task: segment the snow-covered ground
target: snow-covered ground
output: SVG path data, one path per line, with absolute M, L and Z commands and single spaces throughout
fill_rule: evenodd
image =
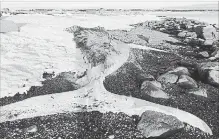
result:
M 26 90 L 28 90 L 30 86 L 39 85 L 42 80 L 42 75 L 44 71 L 55 71 L 55 73 L 66 71 L 80 71 L 89 67 L 84 62 L 80 51 L 76 47 L 75 43 L 72 41 L 73 35 L 63 30 L 66 28 L 75 25 L 86 27 L 91 27 L 102 26 L 108 29 L 131 29 L 128 25 L 149 20 L 154 20 L 159 19 L 154 15 L 144 15 L 132 16 L 128 15 L 110 16 L 86 15 L 56 16 L 35 14 L 37 15 L 17 15 L 6 18 L 17 23 L 26 23 L 26 25 L 22 27 L 20 32 L 12 32 L 1 34 L 1 97 L 13 95 L 18 92 L 22 93 Z M 1 107 L 0 122 L 51 114 L 60 113 L 81 111 L 84 106 L 88 111 L 97 110 L 103 112 L 109 111 L 118 112 L 123 112 L 129 115 L 137 114 L 139 115 L 146 110 L 153 110 L 158 111 L 175 116 L 182 121 L 199 128 L 208 133 L 212 134 L 211 130 L 206 123 L 197 117 L 189 113 L 173 108 L 156 104 L 135 98 L 113 94 L 104 89 L 103 82 L 104 77 L 115 71 L 117 69 L 126 61 L 129 55 L 129 47 L 143 49 L 140 45 L 127 45 L 125 46 L 118 46 L 117 49 L 122 54 L 118 55 L 111 55 L 106 61 L 108 65 L 106 70 L 99 66 L 92 69 L 87 73 L 92 82 L 85 87 L 75 91 L 65 92 L 61 93 L 35 97 Z
M 30 86 L 36 85 L 40 85 L 40 81 L 42 81 L 42 73 L 45 71 L 55 71 L 55 73 L 63 71 L 77 70 L 85 69 L 82 58 L 80 54 L 80 51 L 76 49 L 75 44 L 72 40 L 73 35 L 63 30 L 66 28 L 74 25 L 78 25 L 86 27 L 91 27 L 102 26 L 108 29 L 128 29 L 130 28 L 129 24 L 135 23 L 142 22 L 146 20 L 153 20 L 158 19 L 154 16 L 148 15 L 128 16 L 129 15 L 114 16 L 82 15 L 60 16 L 55 16 L 38 14 L 32 15 L 22 15 L 10 16 L 5 19 L 13 21 L 16 23 L 26 23 L 26 25 L 22 27 L 20 32 L 10 32 L 1 34 L 1 92 L 0 97 L 8 96 L 12 96 L 18 92 L 22 93 L 29 89 Z
M 73 91 L 43 96 L 34 97 L 18 102 L 1 107 L 0 122 L 17 120 L 18 119 L 29 118 L 39 116 L 55 114 L 59 113 L 78 112 L 86 110 L 87 111 L 92 111 L 96 110 L 104 113 L 109 111 L 116 112 L 123 112 L 129 115 L 140 115 L 147 110 L 151 110 L 161 112 L 170 115 L 176 116 L 180 120 L 193 126 L 198 128 L 207 133 L 212 134 L 212 132 L 208 125 L 202 120 L 195 116 L 187 112 L 174 108 L 153 103 L 143 100 L 131 97 L 114 94 L 109 92 L 104 88 L 103 83 L 106 76 L 114 72 L 126 62 L 129 56 L 129 52 L 130 48 L 135 48 L 149 50 L 157 50 L 155 49 L 131 44 L 122 46 L 122 44 L 118 44 L 115 49 L 120 52 L 120 54 L 114 55 L 109 55 L 105 63 L 109 68 L 105 69 L 104 66 L 100 65 L 94 68 L 90 69 L 92 71 L 88 72 L 89 79 L 91 77 L 91 82 L 86 86 L 80 89 Z

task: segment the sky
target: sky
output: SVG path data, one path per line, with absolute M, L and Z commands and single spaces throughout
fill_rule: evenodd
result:
M 206 4 L 209 5 L 217 5 L 218 7 L 218 1 L 216 0 L 209 1 L 199 0 L 191 0 L 193 1 L 185 0 L 179 0 L 181 1 L 173 0 L 158 0 L 160 1 L 153 0 L 155 1 L 149 0 L 115 0 L 111 1 L 107 0 L 60 0 L 46 0 L 42 1 L 38 0 L 0 0 L 1 2 L 1 8 L 19 9 L 40 8 L 66 8 L 79 9 L 100 8 L 122 9 L 132 9 L 136 8 L 145 9 L 156 9 L 172 7 L 190 7 L 194 5 L 201 5 L 205 6 Z

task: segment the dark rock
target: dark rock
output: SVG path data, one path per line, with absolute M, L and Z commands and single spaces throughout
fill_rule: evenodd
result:
M 54 75 L 55 77 L 55 72 L 53 71 L 52 73 L 44 72 L 43 74 L 43 78 L 46 79 L 51 79 Z
M 137 126 L 138 130 L 140 130 L 143 135 L 147 138 L 152 137 L 157 137 L 161 138 L 162 137 L 164 138 L 170 136 L 175 133 L 181 130 L 184 126 L 184 124 L 175 117 L 173 116 L 164 114 L 159 112 L 151 111 L 148 110 L 142 114 L 141 119 Z

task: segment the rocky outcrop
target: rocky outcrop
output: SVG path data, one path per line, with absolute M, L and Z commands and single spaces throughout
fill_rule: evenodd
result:
M 173 35 L 181 40 L 182 43 L 187 44 L 193 46 L 202 46 L 203 48 L 208 50 L 209 54 L 212 53 L 212 50 L 211 50 L 215 42 L 219 39 L 218 36 L 218 30 L 212 25 L 210 25 L 206 23 L 195 20 L 183 18 L 166 18 L 160 21 L 148 21 L 141 23 L 135 25 L 135 27 L 144 27 L 159 31 L 165 33 Z M 206 56 L 203 57 L 206 58 Z
M 151 137 L 155 137 L 164 138 L 169 136 L 181 130 L 184 126 L 184 124 L 175 117 L 170 115 L 165 115 L 165 114 L 153 111 L 146 111 L 142 114 L 141 119 L 137 126 L 138 130 L 140 130 L 143 135 L 147 138 Z

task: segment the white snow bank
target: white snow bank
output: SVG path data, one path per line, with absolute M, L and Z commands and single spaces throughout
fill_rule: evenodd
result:
M 0 33 L 4 33 L 16 31 L 18 32 L 20 30 L 18 25 L 12 21 L 6 20 L 0 20 Z

